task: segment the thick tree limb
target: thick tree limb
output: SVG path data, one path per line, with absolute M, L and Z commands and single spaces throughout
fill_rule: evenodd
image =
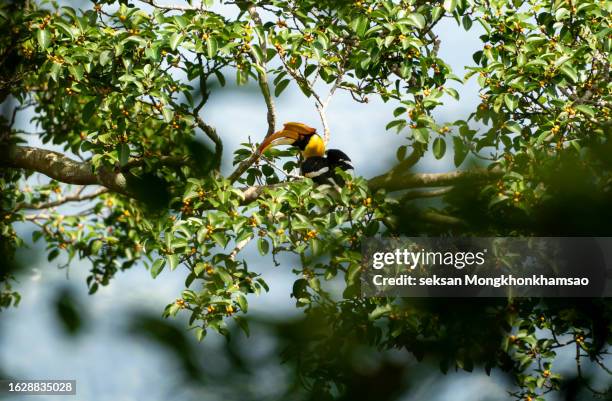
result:
M 502 171 L 498 169 L 492 169 L 478 168 L 476 169 L 443 173 L 412 173 L 401 175 L 391 172 L 369 179 L 368 184 L 371 190 L 385 189 L 390 192 L 413 188 L 424 187 L 437 187 L 454 185 L 465 182 L 482 181 L 495 179 L 503 175 Z
M 105 170 L 94 172 L 93 166 L 89 163 L 76 161 L 58 152 L 37 148 L 24 146 L 0 149 L 0 165 L 5 167 L 20 168 L 38 172 L 63 183 L 81 185 L 101 185 L 115 192 L 126 194 L 128 193 L 127 182 L 126 176 L 121 172 L 116 172 Z

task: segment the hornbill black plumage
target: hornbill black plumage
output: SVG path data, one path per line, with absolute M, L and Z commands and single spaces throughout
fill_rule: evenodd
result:
M 337 149 L 332 149 L 326 150 L 324 141 L 317 133 L 315 128 L 310 127 L 304 124 L 295 122 L 284 123 L 283 129 L 271 135 L 265 139 L 258 149 L 258 153 L 261 154 L 268 148 L 280 145 L 288 145 L 296 147 L 301 150 L 302 160 L 300 167 L 301 175 L 310 178 L 317 184 L 335 184 L 342 185 L 343 181 L 335 172 L 336 166 L 344 171 L 353 170 L 350 158 L 343 152 Z

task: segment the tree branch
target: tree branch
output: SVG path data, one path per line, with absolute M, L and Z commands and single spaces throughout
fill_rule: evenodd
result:
M 71 202 L 80 202 L 93 199 L 109 191 L 108 188 L 101 188 L 91 193 L 86 195 L 81 194 L 82 189 L 76 193 L 69 195 L 57 200 L 43 203 L 35 204 L 21 204 L 17 206 L 16 210 L 27 209 L 34 209 L 38 210 L 47 209 L 65 204 Z
M 215 156 L 217 160 L 215 161 L 215 165 L 219 167 L 220 163 L 223 151 L 223 144 L 221 139 L 217 133 L 215 128 L 205 123 L 200 116 L 196 116 L 196 123 L 201 130 L 212 140 L 215 145 Z
M 440 173 L 411 173 L 398 176 L 393 170 L 388 173 L 369 179 L 368 184 L 371 190 L 375 191 L 379 189 L 384 189 L 390 192 L 413 188 L 424 187 L 431 187 L 450 186 L 465 182 L 482 181 L 496 179 L 504 174 L 500 169 L 494 169 L 476 168 L 478 169 Z
M 267 45 L 265 36 L 258 40 L 264 59 L 259 61 L 253 48 L 250 52 L 252 60 L 261 68 L 257 69 L 258 75 L 258 82 L 267 107 L 267 117 L 268 127 L 267 136 L 268 136 L 275 132 L 276 118 L 276 111 L 274 101 L 272 97 L 268 81 L 266 63 L 267 65 Z M 263 23 L 254 3 L 249 3 L 247 10 L 255 25 L 261 27 L 263 33 Z
M 184 156 L 159 156 L 155 155 L 156 160 L 165 166 L 174 166 L 179 167 L 185 165 L 189 162 L 188 158 Z M 139 167 L 145 165 L 146 159 L 145 157 L 135 157 L 128 160 L 128 162 L 121 168 L 125 171 L 135 167 Z
M 267 119 L 268 127 L 266 137 L 271 135 L 275 132 L 276 120 L 276 110 L 274 101 L 271 92 L 267 76 L 266 60 L 262 60 L 262 63 L 258 62 L 257 57 L 253 49 L 250 52 L 253 62 L 260 68 L 257 68 L 259 87 L 264 98 L 267 110 Z M 239 164 L 232 173 L 228 177 L 228 181 L 233 182 L 236 180 L 256 161 L 259 156 L 256 152 L 253 155 Z M 264 26 L 253 2 L 248 4 L 247 10 L 254 23 L 259 26 Z M 259 43 L 264 57 L 267 57 L 267 47 L 265 38 L 260 38 Z
M 228 180 L 232 183 L 238 179 L 258 158 L 260 156 L 255 151 L 249 158 L 241 162 L 232 173 L 228 176 Z
M 283 182 L 276 184 L 256 186 L 249 187 L 242 189 L 244 198 L 242 202 L 242 206 L 248 204 L 254 201 L 260 197 L 266 189 L 273 189 L 282 187 L 287 185 L 292 181 Z
M 200 10 L 201 9 L 195 6 L 183 5 L 165 5 L 159 4 L 154 0 L 140 0 L 143 2 L 152 6 L 152 7 L 164 10 L 186 11 L 196 10 Z
M 76 161 L 58 152 L 45 149 L 23 146 L 8 147 L 0 148 L 0 167 L 15 168 L 38 172 L 58 181 L 68 184 L 83 185 L 100 185 L 113 192 L 131 197 L 136 197 L 129 185 L 129 181 L 133 182 L 135 177 L 126 172 L 103 167 L 95 171 L 92 163 Z
M 44 149 L 22 146 L 24 147 L 13 147 L 0 150 L 1 159 L 0 164 L 5 167 L 18 168 L 39 172 L 49 177 L 64 183 L 80 185 L 102 185 L 113 191 L 124 194 L 127 194 L 127 179 L 122 172 L 113 172 L 102 169 L 95 173 L 93 167 L 90 163 L 84 162 L 79 162 L 65 156 L 61 153 Z

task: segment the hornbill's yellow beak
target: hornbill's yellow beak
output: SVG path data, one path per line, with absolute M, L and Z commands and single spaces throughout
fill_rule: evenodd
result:
M 261 154 L 269 147 L 274 147 L 280 145 L 291 145 L 299 139 L 299 135 L 293 131 L 287 130 L 280 130 L 271 135 L 264 140 L 258 149 L 258 153 Z
M 302 139 L 312 136 L 316 133 L 317 130 L 302 123 L 290 122 L 285 124 L 282 130 L 276 132 L 265 139 L 259 147 L 257 151 L 258 154 L 262 154 L 267 148 L 282 145 L 294 145 Z

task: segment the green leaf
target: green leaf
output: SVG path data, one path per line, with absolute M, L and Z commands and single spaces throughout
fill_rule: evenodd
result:
M 168 108 L 163 108 L 162 111 L 162 113 L 164 121 L 168 123 L 171 122 L 174 116 L 174 112 L 172 109 Z
M 555 19 L 558 21 L 560 21 L 566 18 L 570 15 L 570 11 L 568 9 L 564 8 L 559 8 L 555 13 Z
M 91 243 L 91 254 L 95 255 L 96 254 L 99 252 L 103 245 L 103 242 L 100 240 L 96 240 Z
M 420 29 L 424 28 L 426 23 L 425 19 L 423 15 L 419 13 L 413 13 L 407 16 L 408 23 Z
M 308 289 L 308 283 L 306 279 L 302 278 L 300 278 L 294 282 L 292 290 L 292 296 L 298 299 L 303 297 L 308 296 L 307 287 Z
M 211 238 L 220 246 L 224 248 L 227 244 L 229 240 L 228 236 L 223 232 L 215 232 L 211 234 Z
M 125 166 L 127 163 L 129 159 L 130 153 L 130 149 L 128 145 L 124 143 L 120 145 L 118 150 L 119 162 L 121 166 Z
M 433 7 L 431 13 L 432 17 L 432 21 L 436 21 L 441 17 L 444 12 L 444 11 L 443 7 L 435 6 L 437 7 Z
M 197 341 L 200 342 L 203 340 L 207 333 L 208 332 L 204 329 L 200 327 L 199 327 L 195 329 L 195 333 Z
M 387 315 L 394 310 L 391 304 L 385 304 L 383 305 L 378 305 L 373 311 L 369 313 L 368 318 L 370 321 L 374 321 L 378 319 L 383 316 Z
M 157 259 L 153 264 L 150 271 L 152 278 L 156 278 L 160 273 L 163 269 L 166 263 L 166 259 Z
M 288 85 L 290 82 L 289 78 L 281 81 L 276 85 L 274 93 L 275 97 L 278 97 L 282 92 Z
M 193 271 L 196 276 L 200 276 L 205 270 L 206 268 L 206 264 L 201 262 L 199 263 L 197 263 L 194 268 Z
M 58 31 L 62 32 L 66 35 L 71 37 L 70 38 L 74 40 L 75 36 L 70 26 L 64 23 L 59 21 L 54 21 L 53 25 L 58 28 Z
M 216 70 L 214 72 L 221 86 L 224 87 L 226 83 L 225 77 L 224 76 L 220 71 Z
M 507 121 L 505 125 L 507 129 L 511 131 L 512 132 L 519 134 L 521 133 L 521 127 L 517 122 L 513 121 Z
M 240 307 L 241 310 L 246 313 L 248 310 L 248 303 L 246 297 L 242 295 L 238 295 L 236 299 L 237 302 Z
M 458 92 L 458 91 L 453 88 L 445 88 L 444 91 L 446 93 L 455 99 L 455 100 L 459 100 L 460 96 Z
M 59 252 L 60 253 L 58 249 L 53 249 L 49 254 L 47 258 L 49 262 L 50 262 L 59 256 Z
M 176 50 L 179 45 L 183 40 L 185 35 L 181 32 L 177 32 L 172 35 L 169 42 L 169 46 L 170 46 L 172 50 Z
M 100 65 L 104 66 L 111 60 L 112 56 L 112 52 L 108 50 L 107 50 L 100 53 L 99 60 Z
M 569 78 L 574 83 L 578 81 L 578 73 L 570 64 L 566 63 L 560 67 L 560 71 Z
M 465 30 L 469 31 L 472 26 L 473 22 L 469 15 L 464 15 L 462 21 L 463 25 Z
M 518 96 L 511 94 L 506 93 L 504 97 L 504 101 L 506 105 L 506 106 L 510 111 L 514 111 L 518 105 L 518 100 L 519 102 Z
M 452 13 L 455 9 L 457 5 L 457 0 L 445 0 L 443 4 L 444 9 L 448 12 L 450 12 Z
M 33 231 L 32 234 L 32 238 L 33 242 L 37 242 L 42 236 L 44 234 L 40 231 Z
M 564 55 L 555 61 L 554 66 L 556 68 L 560 66 L 573 57 L 569 55 Z
M 77 82 L 82 80 L 84 75 L 84 71 L 82 66 L 81 65 L 77 65 L 75 66 L 70 66 L 69 69 L 70 73 L 72 76 Z
M 258 249 L 260 253 L 262 256 L 267 254 L 269 251 L 269 244 L 267 240 L 263 238 L 259 238 L 257 243 Z
M 347 284 L 349 286 L 358 282 L 359 280 L 361 269 L 361 265 L 358 263 L 351 263 L 346 273 L 345 280 Z
M 247 320 L 239 316 L 234 316 L 234 319 L 238 325 L 248 338 L 250 336 L 250 332 L 249 327 Z
M 356 32 L 357 36 L 361 37 L 365 34 L 366 28 L 367 30 L 368 21 L 365 16 L 359 16 L 359 17 L 352 21 L 350 27 Z
M 62 68 L 60 64 L 56 63 L 53 63 L 51 67 L 50 76 L 53 80 L 57 82 L 60 74 L 62 72 Z
M 413 138 L 418 142 L 426 144 L 429 140 L 429 134 L 427 129 L 423 128 L 416 128 L 418 129 L 413 129 L 412 134 L 413 134 Z
M 170 270 L 173 271 L 175 270 L 179 263 L 179 256 L 175 254 L 171 254 L 173 255 L 167 255 L 167 260 Z
M 458 137 L 453 137 L 454 157 L 454 163 L 456 167 L 458 167 L 462 164 L 466 157 L 468 153 L 468 150 L 464 143 L 462 139 Z
M 595 117 L 595 111 L 592 107 L 585 105 L 581 104 L 583 105 L 578 105 L 574 108 L 582 113 L 587 115 L 592 118 Z
M 217 274 L 225 284 L 225 285 L 229 286 L 233 284 L 233 280 L 231 275 L 224 269 L 220 267 L 219 267 L 215 269 Z
M 412 65 L 408 62 L 403 62 L 400 69 L 400 76 L 405 79 L 407 80 L 410 79 L 410 78 L 412 74 Z
M 218 48 L 218 44 L 216 39 L 212 37 L 209 37 L 206 42 L 207 56 L 210 59 L 214 58 L 217 53 Z
M 97 109 L 98 104 L 98 100 L 94 99 L 86 104 L 83 108 L 82 115 L 82 119 L 84 123 L 87 123 L 91 118 L 96 111 Z
M 37 40 L 40 46 L 43 50 L 45 49 L 50 45 L 51 41 L 51 35 L 50 31 L 46 29 L 42 29 L 37 31 Z
M 439 159 L 443 158 L 446 151 L 446 143 L 443 137 L 437 137 L 434 141 L 432 147 L 434 155 L 435 158 L 439 160 Z

